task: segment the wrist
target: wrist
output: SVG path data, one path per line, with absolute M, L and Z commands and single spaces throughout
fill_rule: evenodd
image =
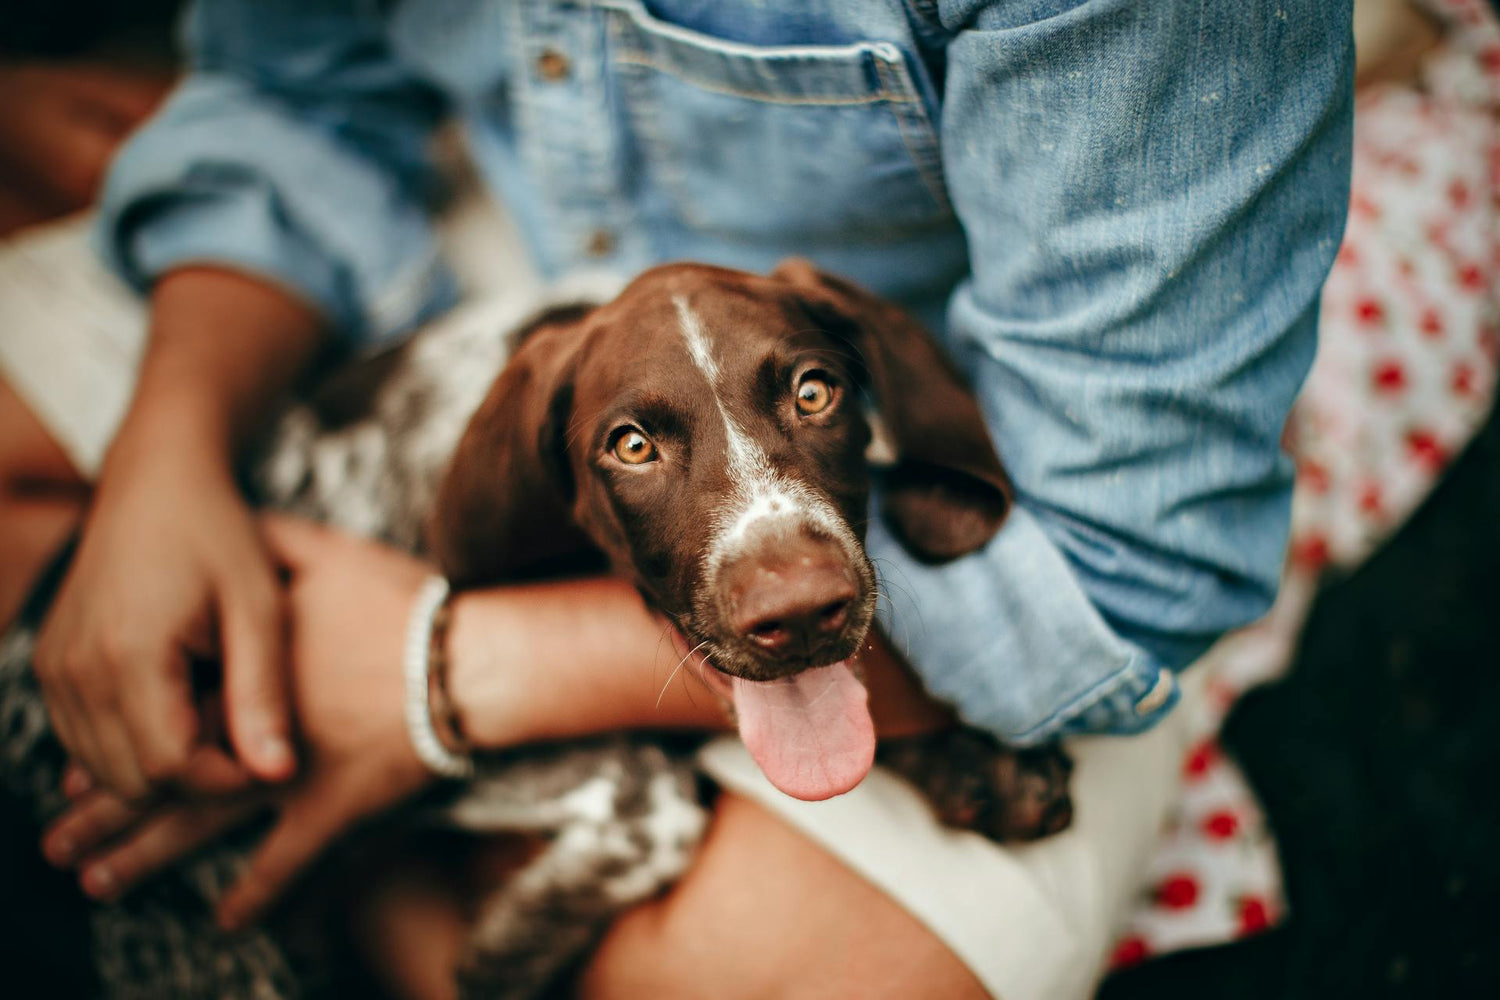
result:
M 144 385 L 127 413 L 109 454 L 119 453 L 133 460 L 156 456 L 169 458 L 184 454 L 199 459 L 211 459 L 227 467 L 231 464 L 232 442 L 231 421 L 226 402 L 205 387 L 190 384 L 178 385 L 162 385 L 158 383 L 149 393 Z
M 513 718 L 510 709 L 520 700 L 513 690 L 508 698 L 505 689 L 505 675 L 497 651 L 502 636 L 515 633 L 505 621 L 508 608 L 496 593 L 492 591 L 485 594 L 482 608 L 477 606 L 479 599 L 475 593 L 458 593 L 449 603 L 446 642 L 447 691 L 453 723 L 474 749 L 494 750 L 524 742 L 528 734 L 521 727 L 521 719 Z
M 163 476 L 190 476 L 195 490 L 218 485 L 234 488 L 232 445 L 224 409 L 186 392 L 166 398 L 141 399 L 132 407 L 105 456 L 99 478 L 101 491 L 108 492 L 114 482 L 130 483 Z

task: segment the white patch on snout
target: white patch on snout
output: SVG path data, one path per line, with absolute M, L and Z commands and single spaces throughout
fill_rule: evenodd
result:
M 807 485 L 792 481 L 773 468 L 765 453 L 732 416 L 724 397 L 721 371 L 702 325 L 683 295 L 673 299 L 690 357 L 706 379 L 726 432 L 726 469 L 732 488 L 714 514 L 715 522 L 704 559 L 704 590 L 713 593 L 720 569 L 743 552 L 753 530 L 768 521 L 784 521 L 789 529 L 807 528 L 836 542 L 852 567 L 860 564 L 858 541 L 832 504 Z

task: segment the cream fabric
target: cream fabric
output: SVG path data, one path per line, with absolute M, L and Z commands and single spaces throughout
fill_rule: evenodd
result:
M 924 802 L 906 782 L 879 769 L 849 794 L 820 803 L 797 802 L 771 787 L 737 738 L 720 738 L 701 750 L 700 764 L 719 784 L 761 803 L 830 851 L 924 922 L 969 967 L 992 994 L 1004 1000 L 1072 1000 L 1093 995 L 1116 934 L 1137 897 L 1148 862 L 1159 843 L 1162 823 L 1180 787 L 1181 764 L 1187 745 L 1186 707 L 1202 698 L 1202 677 L 1191 671 L 1183 679 L 1183 705 L 1153 730 L 1136 737 L 1093 737 L 1068 742 L 1076 764 L 1073 780 L 1075 823 L 1063 834 L 1032 844 L 1005 849 L 975 835 L 940 828 Z

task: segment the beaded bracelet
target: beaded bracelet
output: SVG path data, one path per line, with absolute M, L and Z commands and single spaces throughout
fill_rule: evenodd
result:
M 433 773 L 446 778 L 465 779 L 474 775 L 474 763 L 470 754 L 452 751 L 439 737 L 433 721 L 434 667 L 441 667 L 441 656 L 432 655 L 439 614 L 445 611 L 450 589 L 447 581 L 438 575 L 426 580 L 415 598 L 408 622 L 404 661 L 407 729 L 416 755 Z M 451 716 L 451 704 L 446 701 L 446 688 L 439 682 L 436 688 L 444 694 L 445 711 Z M 450 717 L 449 722 L 455 736 L 459 735 Z

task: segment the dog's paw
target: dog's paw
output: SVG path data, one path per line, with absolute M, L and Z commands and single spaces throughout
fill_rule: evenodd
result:
M 1073 809 L 1069 786 L 1073 763 L 1058 745 L 1026 749 L 1007 748 L 985 732 L 969 728 L 956 729 L 882 743 L 878 760 L 916 785 L 945 825 L 970 830 L 1000 842 L 1033 840 L 1063 831 L 1071 822 Z

